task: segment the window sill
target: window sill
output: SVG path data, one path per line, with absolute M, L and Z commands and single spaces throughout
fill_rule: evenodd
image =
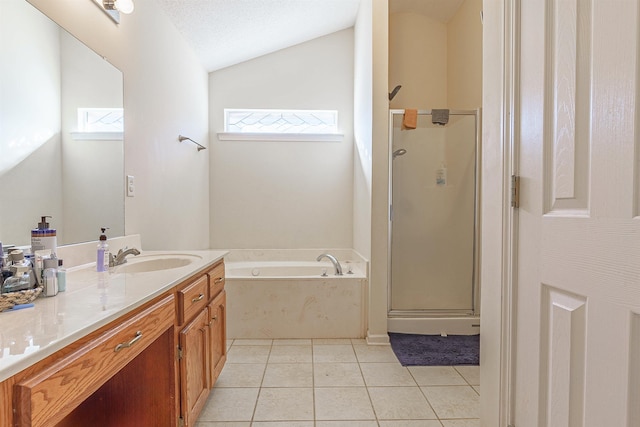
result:
M 344 134 L 339 133 L 331 134 L 290 133 L 250 133 L 228 132 L 222 132 L 217 134 L 219 140 L 224 141 L 310 141 L 339 142 L 343 140 Z
M 71 132 L 71 136 L 73 140 L 104 140 L 123 141 L 123 132 Z

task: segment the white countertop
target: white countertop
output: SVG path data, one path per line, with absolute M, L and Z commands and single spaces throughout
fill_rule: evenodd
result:
M 151 259 L 178 256 L 189 259 L 191 263 L 185 266 L 156 271 L 139 273 L 121 273 L 117 267 L 108 274 L 95 273 L 95 263 L 72 268 L 67 271 L 66 290 L 53 297 L 38 297 L 34 303 L 34 307 L 13 311 L 0 312 L 0 382 L 4 380 L 140 306 L 173 287 L 190 276 L 209 267 L 224 257 L 228 252 L 219 250 L 204 250 L 202 251 L 145 251 L 138 257 L 130 256 L 128 265 Z

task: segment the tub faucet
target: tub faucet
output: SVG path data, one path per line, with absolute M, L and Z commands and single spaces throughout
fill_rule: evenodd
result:
M 321 261 L 325 257 L 329 259 L 333 264 L 335 269 L 335 275 L 339 275 L 339 276 L 343 275 L 342 268 L 338 260 L 332 255 L 327 253 L 324 253 L 317 257 L 317 261 Z
M 129 249 L 125 247 L 124 249 L 120 249 L 116 255 L 110 254 L 109 266 L 112 267 L 117 266 L 123 264 L 127 262 L 126 258 L 128 255 L 132 255 L 136 256 L 140 254 L 140 252 L 138 249 L 134 248 Z

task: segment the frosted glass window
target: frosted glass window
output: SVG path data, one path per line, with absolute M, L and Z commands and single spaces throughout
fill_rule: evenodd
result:
M 78 132 L 124 132 L 124 115 L 123 108 L 78 108 Z
M 334 110 L 286 110 L 264 109 L 225 109 L 225 132 L 236 133 L 285 134 L 337 134 L 338 111 Z

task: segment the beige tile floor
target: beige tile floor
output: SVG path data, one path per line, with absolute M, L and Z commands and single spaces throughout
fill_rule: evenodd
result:
M 234 340 L 228 342 L 228 360 L 197 423 L 197 427 L 479 427 L 479 366 L 402 367 L 389 346 L 368 346 L 364 340 L 334 339 L 303 339 L 299 340 Z

